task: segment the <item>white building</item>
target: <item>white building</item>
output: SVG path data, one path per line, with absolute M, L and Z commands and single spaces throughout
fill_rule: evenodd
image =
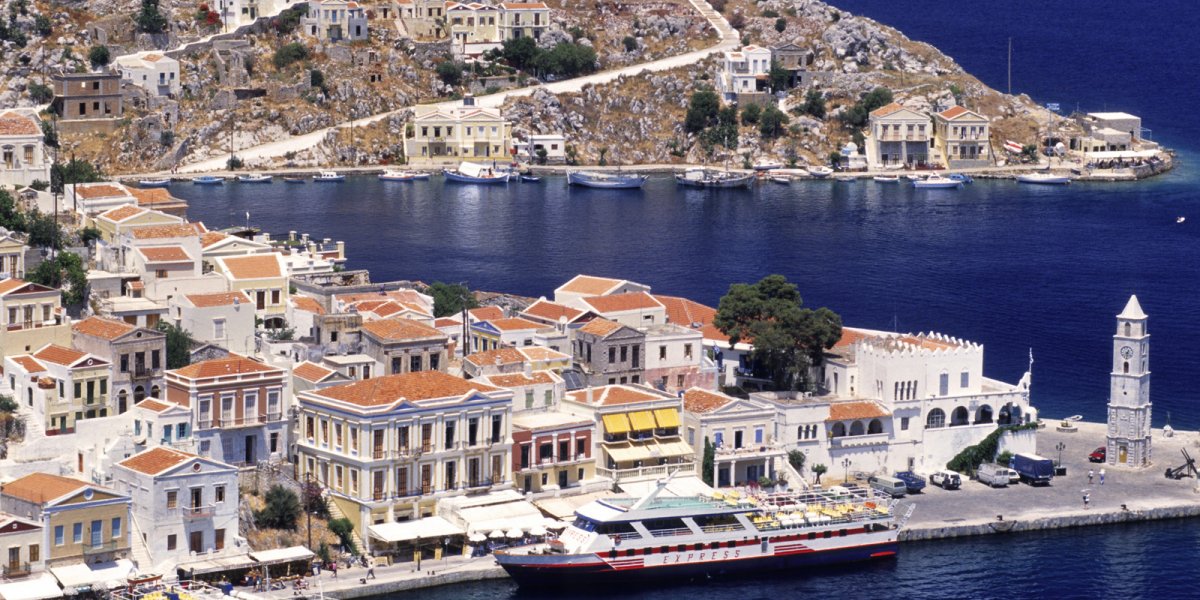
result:
M 129 494 L 133 501 L 134 534 L 141 536 L 155 564 L 141 566 L 147 573 L 165 565 L 172 566 L 200 554 L 216 557 L 239 552 L 239 501 L 237 468 L 219 461 L 161 446 L 150 449 L 117 463 L 113 468 L 115 490 Z
M 178 95 L 182 89 L 180 78 L 180 66 L 178 61 L 159 52 L 143 52 L 119 57 L 115 60 L 119 72 L 123 79 L 156 95 Z
M 771 49 L 750 45 L 737 50 L 724 52 L 722 68 L 717 81 L 718 92 L 726 102 L 737 102 L 740 95 L 762 94 L 769 91 L 769 76 L 772 55 Z
M 36 180 L 49 182 L 51 161 L 47 155 L 43 142 L 43 133 L 39 122 L 31 110 L 9 110 L 0 115 L 0 186 L 28 186 Z
M 565 136 L 561 134 L 531 134 L 522 139 L 514 140 L 514 146 L 517 151 L 517 156 L 534 163 L 541 158 L 541 151 L 545 151 L 545 160 L 552 164 L 565 161 L 566 156 L 565 147 L 566 149 Z
M 1117 331 L 1113 338 L 1112 370 L 1108 408 L 1108 423 L 1106 459 L 1108 464 L 1141 467 L 1149 466 L 1152 462 L 1150 380 L 1150 371 L 1148 367 L 1149 339 L 1147 328 L 1148 317 L 1141 308 L 1136 296 L 1131 296 L 1123 311 L 1117 317 Z
M 169 315 L 176 325 L 187 331 L 199 342 L 215 344 L 236 354 L 249 355 L 254 354 L 256 347 L 254 335 L 255 327 L 255 308 L 246 293 L 236 291 L 212 293 L 182 295 L 171 298 Z
M 722 393 L 698 388 L 690 388 L 683 394 L 685 441 L 696 450 L 696 462 L 702 461 L 706 440 L 714 446 L 714 487 L 740 486 L 750 482 L 757 482 L 763 477 L 778 479 L 781 473 L 792 473 L 785 465 L 786 453 L 781 444 L 774 436 L 776 409 L 773 404 L 759 400 L 735 398 Z
M 637 328 L 667 323 L 666 308 L 651 295 L 644 291 L 585 297 L 573 301 L 570 305 L 581 310 L 590 311 L 600 316 L 627 326 Z
M 301 29 L 309 35 L 324 41 L 335 42 L 343 40 L 356 41 L 368 39 L 368 24 L 365 10 L 358 2 L 343 0 L 310 0 L 308 15 L 301 20 Z
M 626 280 L 599 277 L 581 274 L 576 276 L 556 289 L 554 296 L 554 302 L 561 305 L 570 306 L 577 306 L 576 300 L 588 297 L 627 293 L 650 292 L 650 286 Z
M 868 163 L 872 169 L 895 167 L 912 167 L 923 166 L 929 162 L 930 143 L 932 139 L 932 128 L 928 114 L 905 107 L 897 103 L 892 103 L 869 113 L 869 128 L 865 139 Z

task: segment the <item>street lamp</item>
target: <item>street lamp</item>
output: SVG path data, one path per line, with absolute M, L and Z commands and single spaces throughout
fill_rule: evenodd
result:
M 1055 447 L 1059 454 L 1058 459 L 1058 466 L 1062 466 L 1062 453 L 1066 448 L 1066 444 L 1062 442 L 1058 442 Z
M 853 462 L 848 458 L 844 458 L 841 463 L 844 469 L 844 481 L 848 483 L 848 468 Z

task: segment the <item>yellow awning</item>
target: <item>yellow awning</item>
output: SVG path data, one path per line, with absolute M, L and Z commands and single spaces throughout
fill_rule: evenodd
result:
M 631 429 L 629 420 L 626 414 L 622 413 L 603 415 L 602 420 L 606 434 L 618 434 L 629 433 Z
M 655 420 L 653 414 L 649 411 L 638 411 L 629 414 L 629 419 L 634 431 L 654 430 L 655 426 Z
M 677 428 L 681 426 L 679 415 L 677 410 L 673 409 L 656 409 L 653 412 L 658 428 Z
M 650 453 L 648 449 L 642 446 L 618 447 L 607 447 L 606 445 L 605 449 L 611 458 L 618 463 L 625 463 L 640 460 L 644 460 L 650 457 Z
M 694 450 L 685 442 L 679 441 L 677 442 L 659 442 L 658 447 L 659 455 L 663 457 L 671 457 L 693 455 L 695 454 Z

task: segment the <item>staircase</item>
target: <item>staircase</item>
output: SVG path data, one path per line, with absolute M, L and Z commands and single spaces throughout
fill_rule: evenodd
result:
M 775 460 L 782 465 L 781 470 L 786 473 L 789 486 L 796 482 L 805 489 L 809 489 L 810 486 L 803 476 L 791 465 L 789 460 L 785 457 Z
M 325 502 L 330 516 L 330 520 L 342 519 L 347 517 L 344 513 L 328 494 L 325 495 Z M 356 529 L 351 530 L 351 539 L 356 547 L 357 551 L 361 553 L 366 549 L 366 545 Z M 314 551 L 316 549 L 309 549 Z
M 153 572 L 154 564 L 148 548 L 148 544 L 144 541 L 143 534 L 135 518 L 130 525 L 132 529 L 131 534 L 131 557 L 140 572 L 145 573 Z

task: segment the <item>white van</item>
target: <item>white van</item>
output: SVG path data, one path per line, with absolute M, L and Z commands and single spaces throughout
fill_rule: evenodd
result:
M 888 494 L 894 498 L 899 498 L 905 496 L 907 492 L 907 485 L 900 479 L 888 476 L 873 476 L 868 478 L 868 484 L 873 488 L 884 493 Z
M 979 481 L 992 487 L 1007 487 L 1010 482 L 1010 469 L 995 463 L 986 463 L 980 465 L 976 473 Z

